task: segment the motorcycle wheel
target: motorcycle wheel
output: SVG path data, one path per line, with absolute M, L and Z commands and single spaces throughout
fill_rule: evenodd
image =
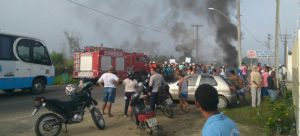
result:
M 154 136 L 158 136 L 158 126 L 154 126 L 150 128 L 151 130 L 151 135 Z
M 173 118 L 174 114 L 174 112 L 172 106 L 173 105 L 169 105 L 165 102 L 163 102 L 162 109 L 163 110 L 163 114 L 169 118 Z
M 58 136 L 62 128 L 62 124 L 60 120 L 62 120 L 56 114 L 52 113 L 47 113 L 39 117 L 35 125 L 35 131 L 37 136 Z
M 91 111 L 91 115 L 94 122 L 98 129 L 104 129 L 105 127 L 105 122 L 102 114 L 98 108 L 93 108 Z

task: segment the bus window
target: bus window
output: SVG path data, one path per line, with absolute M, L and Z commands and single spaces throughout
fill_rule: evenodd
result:
M 33 58 L 32 62 L 38 64 L 51 65 L 51 61 L 49 57 L 48 53 L 45 47 L 40 43 L 35 41 L 31 41 L 31 43 L 33 50 Z
M 13 43 L 15 39 L 14 37 L 10 36 L 8 36 L 0 35 L 0 60 L 15 60 L 15 57 L 13 53 Z
M 17 45 L 17 53 L 20 59 L 25 62 L 29 62 L 29 64 L 31 59 L 30 52 L 30 46 L 28 46 L 28 40 L 20 40 Z

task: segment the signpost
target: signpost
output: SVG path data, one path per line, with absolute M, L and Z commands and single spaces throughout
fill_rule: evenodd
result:
M 275 54 L 274 50 L 248 50 L 247 53 L 247 58 L 250 58 L 251 60 L 251 65 L 252 63 L 252 59 L 255 58 L 275 58 Z
M 247 53 L 247 58 L 274 58 L 275 56 L 275 52 L 272 50 L 248 50 Z

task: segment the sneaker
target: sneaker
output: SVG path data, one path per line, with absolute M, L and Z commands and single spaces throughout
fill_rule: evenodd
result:
M 126 115 L 122 116 L 125 118 L 128 116 Z

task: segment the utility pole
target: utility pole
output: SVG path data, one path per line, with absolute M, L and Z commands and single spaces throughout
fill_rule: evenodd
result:
M 289 33 L 288 35 L 286 31 L 286 34 L 280 36 L 283 38 L 284 42 L 284 65 L 287 66 L 287 62 L 286 64 L 287 58 L 287 47 L 288 49 L 287 44 L 288 43 L 287 39 L 291 38 L 291 36 Z
M 242 54 L 241 39 L 241 24 L 240 15 L 241 17 L 240 12 L 240 0 L 237 0 L 237 32 L 238 36 L 237 34 L 238 38 L 237 36 L 238 40 L 237 42 L 238 58 L 238 65 L 239 69 L 241 67 L 242 59 Z
M 268 40 L 267 44 L 268 46 L 268 50 L 270 50 L 270 44 L 271 38 L 271 34 L 268 34 Z M 270 58 L 268 56 L 268 63 L 270 66 Z
M 196 63 L 199 63 L 199 36 L 198 38 L 199 33 L 198 35 L 199 31 L 198 33 L 199 27 L 203 27 L 203 25 L 193 25 L 191 26 L 196 27 Z
M 276 0 L 276 15 L 275 30 L 275 68 L 278 67 L 279 63 L 279 15 L 280 11 L 279 13 L 280 9 L 280 0 Z M 276 73 L 278 73 L 277 71 Z

